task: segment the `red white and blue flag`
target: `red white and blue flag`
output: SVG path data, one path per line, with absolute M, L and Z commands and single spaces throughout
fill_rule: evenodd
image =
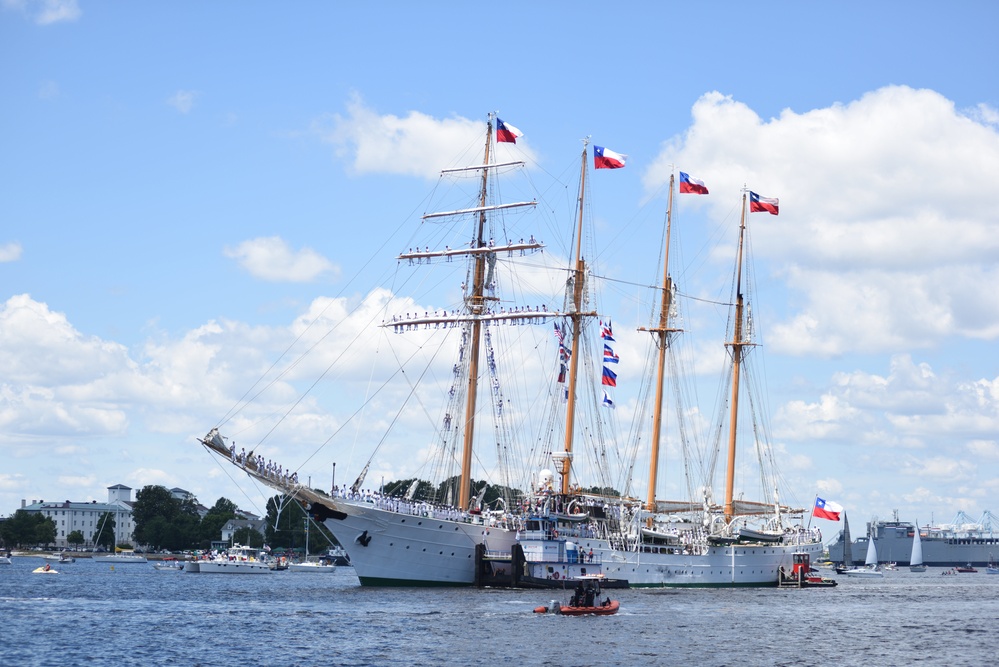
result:
M 618 356 L 609 345 L 605 344 L 604 349 L 603 359 L 604 363 L 619 363 L 619 358 Z
M 762 197 L 756 193 L 750 191 L 750 212 L 768 212 L 773 215 L 779 215 L 779 199 Z
M 840 515 L 843 511 L 843 507 L 835 502 L 829 501 L 816 497 L 815 505 L 813 511 L 813 517 L 825 519 L 832 521 L 840 521 Z
M 622 168 L 625 166 L 627 155 L 618 153 L 606 148 L 594 145 L 594 169 L 611 169 Z
M 702 180 L 690 177 L 687 173 L 680 171 L 680 180 L 679 193 L 689 193 L 705 195 L 710 193 Z
M 566 373 L 567 369 L 565 363 L 560 364 L 560 368 L 557 380 L 558 383 L 565 383 L 566 379 Z
M 506 123 L 497 117 L 496 141 L 501 142 L 516 143 L 516 139 L 523 136 L 523 132 L 514 126 L 508 123 Z
M 615 342 L 612 331 L 612 324 L 610 318 L 606 322 L 600 321 L 601 331 L 600 337 L 607 341 Z
M 610 369 L 605 366 L 603 368 L 602 385 L 607 386 L 616 387 L 617 374 Z
M 554 322 L 553 324 L 554 328 L 554 334 L 556 338 L 560 344 L 564 342 L 564 334 L 558 323 Z

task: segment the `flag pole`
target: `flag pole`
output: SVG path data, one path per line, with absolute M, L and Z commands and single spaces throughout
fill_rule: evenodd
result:
M 806 526 L 806 530 L 810 529 L 810 525 L 814 514 L 814 509 L 816 503 L 818 499 L 817 493 L 813 500 L 812 507 L 810 511 L 808 523 Z

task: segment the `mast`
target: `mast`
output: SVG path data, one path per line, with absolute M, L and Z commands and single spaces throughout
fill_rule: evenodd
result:
M 486 259 L 486 253 L 475 254 L 472 287 L 472 292 L 466 300 L 469 309 L 473 315 L 469 364 L 463 445 L 458 507 L 463 510 L 468 509 L 470 495 L 472 452 L 477 396 L 477 383 L 482 323 L 476 316 L 481 315 L 485 312 L 484 282 Z M 475 245 L 479 248 L 486 247 L 485 235 L 487 190 L 489 169 L 483 168 L 482 171 L 477 233 Z M 483 162 L 484 167 L 489 164 L 493 125 L 492 119 L 494 115 L 490 114 L 488 119 Z
M 585 268 L 585 261 L 582 257 L 581 249 L 585 194 L 587 157 L 587 142 L 584 141 L 581 163 L 580 190 L 577 226 L 575 266 L 572 276 L 573 285 L 572 310 L 569 314 L 572 324 L 572 332 L 569 375 L 567 389 L 566 423 L 564 453 L 560 461 L 562 479 L 561 492 L 568 495 L 570 483 L 569 471 L 571 467 L 574 432 L 577 375 L 581 326 Z
M 730 426 L 728 455 L 726 471 L 726 483 L 724 513 L 726 522 L 731 522 L 734 515 L 733 499 L 736 450 L 736 439 L 741 363 L 745 347 L 751 344 L 743 340 L 743 322 L 744 304 L 741 286 L 744 240 L 746 225 L 746 196 L 743 192 L 740 226 L 740 232 L 737 256 L 737 273 L 735 318 L 732 342 L 727 344 L 731 351 L 733 361 L 732 394 L 730 413 Z
M 668 347 L 670 334 L 678 329 L 669 328 L 669 315 L 672 303 L 672 281 L 669 275 L 669 258 L 673 193 L 675 176 L 671 173 L 666 216 L 666 228 L 661 301 L 659 322 L 657 327 L 649 329 L 639 328 L 653 334 L 658 349 L 656 390 L 653 415 L 653 426 L 651 438 L 650 466 L 646 509 L 651 512 L 656 508 L 656 491 L 659 461 L 659 454 L 662 425 L 662 410 L 664 394 L 666 352 Z

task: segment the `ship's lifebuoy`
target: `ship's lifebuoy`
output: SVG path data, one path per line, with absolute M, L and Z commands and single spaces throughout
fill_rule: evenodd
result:
M 559 572 L 553 572 L 553 579 L 558 580 L 560 576 Z

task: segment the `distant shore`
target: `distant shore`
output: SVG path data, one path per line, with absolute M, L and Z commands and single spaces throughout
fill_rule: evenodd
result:
M 108 555 L 113 552 L 100 552 L 96 553 L 89 551 L 62 551 L 40 550 L 11 550 L 11 557 L 42 557 L 56 555 L 56 556 L 63 555 L 78 559 L 91 558 L 94 556 Z M 157 561 L 169 559 L 184 560 L 193 560 L 192 556 L 188 554 L 136 554 L 144 556 L 148 561 Z

